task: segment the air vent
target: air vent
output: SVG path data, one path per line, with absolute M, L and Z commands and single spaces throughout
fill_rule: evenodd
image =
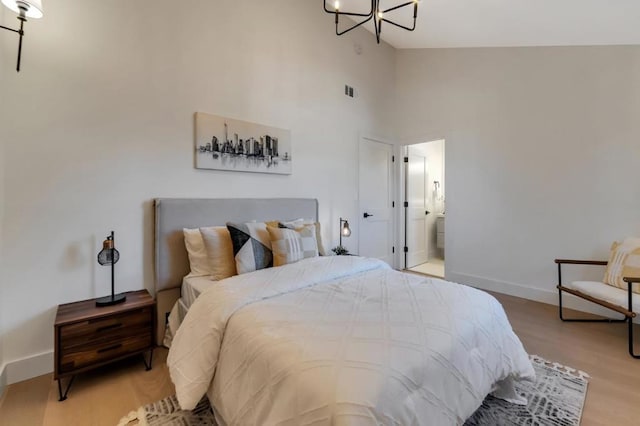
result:
M 354 96 L 354 88 L 348 85 L 345 85 L 345 95 L 350 97 L 353 98 Z

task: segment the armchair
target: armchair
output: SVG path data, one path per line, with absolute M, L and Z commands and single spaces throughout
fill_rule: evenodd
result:
M 633 321 L 640 309 L 640 295 L 634 299 L 633 284 L 640 283 L 640 277 L 628 277 L 622 278 L 627 285 L 626 290 L 600 282 L 588 281 L 577 281 L 564 285 L 562 279 L 562 265 L 579 265 L 608 266 L 608 261 L 555 259 L 558 270 L 558 274 L 559 318 L 565 322 L 587 322 L 628 323 L 628 351 L 633 358 L 640 359 L 640 354 L 634 353 L 634 344 Z M 623 318 L 616 319 L 606 318 L 591 319 L 575 318 L 566 318 L 563 312 L 563 292 L 570 294 L 622 314 Z

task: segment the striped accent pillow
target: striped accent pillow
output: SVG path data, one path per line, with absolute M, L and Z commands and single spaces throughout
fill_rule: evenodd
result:
M 614 242 L 611 247 L 611 251 L 603 282 L 607 284 L 627 290 L 628 284 L 622 280 L 625 277 L 640 277 L 640 246 L 632 244 Z M 633 291 L 640 294 L 640 284 L 634 284 Z
M 272 225 L 275 227 L 285 227 L 290 229 L 294 229 L 298 231 L 307 227 L 311 226 L 315 226 L 315 235 L 317 243 L 317 247 L 319 256 L 327 256 L 322 242 L 321 227 L 320 223 L 312 220 L 306 221 L 308 220 L 299 219 L 298 220 L 289 222 L 281 222 L 276 225 Z
M 270 237 L 274 260 L 274 267 L 296 262 L 305 258 L 318 257 L 318 247 L 316 237 L 315 225 L 308 225 L 298 230 L 289 229 L 285 228 L 267 227 Z
M 237 273 L 241 274 L 273 266 L 273 257 L 269 235 L 265 222 L 251 222 L 242 224 L 231 223 L 227 223 L 227 227 L 229 231 L 233 247 L 233 251 L 236 265 Z

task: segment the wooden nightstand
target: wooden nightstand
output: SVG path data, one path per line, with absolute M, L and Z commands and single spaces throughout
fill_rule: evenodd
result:
M 60 401 L 65 400 L 76 374 L 84 372 L 109 363 L 135 355 L 142 354 L 147 371 L 152 368 L 155 330 L 155 301 L 146 290 L 125 293 L 127 298 L 124 303 L 106 307 L 96 307 L 95 299 L 59 305 L 54 326 L 55 351 L 54 362 L 54 379 L 58 381 Z M 71 377 L 63 395 L 61 378 Z M 144 356 L 144 352 L 149 352 L 149 362 Z

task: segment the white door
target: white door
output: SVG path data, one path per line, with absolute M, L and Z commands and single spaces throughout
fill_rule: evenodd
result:
M 428 244 L 429 238 L 429 231 L 426 218 L 428 213 L 426 180 L 427 176 L 427 156 L 416 147 L 408 146 L 408 162 L 405 164 L 406 168 L 406 200 L 408 204 L 406 211 L 406 247 L 408 248 L 405 267 L 410 268 L 428 261 L 428 256 L 429 248 Z
M 366 138 L 360 139 L 359 158 L 359 255 L 369 257 L 379 258 L 393 267 L 393 244 L 392 173 L 393 167 L 392 160 L 393 146 L 388 144 Z

